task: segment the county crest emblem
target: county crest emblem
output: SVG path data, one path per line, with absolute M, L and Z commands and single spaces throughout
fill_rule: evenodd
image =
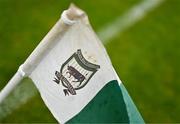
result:
M 80 49 L 78 49 L 77 52 L 76 52 L 61 66 L 60 71 L 55 71 L 55 77 L 53 81 L 55 81 L 58 85 L 61 82 L 65 89 L 63 89 L 65 96 L 70 94 L 72 95 L 76 95 L 76 90 L 78 90 L 84 87 L 89 81 L 92 77 L 97 71 L 100 67 L 100 65 L 98 65 L 91 63 L 84 58 Z

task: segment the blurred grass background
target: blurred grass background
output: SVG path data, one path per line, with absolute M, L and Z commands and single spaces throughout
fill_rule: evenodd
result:
M 146 122 L 180 122 L 179 116 L 180 114 L 180 83 L 180 49 L 180 17 L 179 13 L 180 9 L 180 0 L 166 0 L 164 3 L 144 17 L 143 19 L 119 35 L 118 35 L 105 45 L 114 66 L 120 77 L 138 108 Z M 16 71 L 20 64 L 22 64 L 39 42 L 46 34 L 56 22 L 59 18 L 62 11 L 68 8 L 69 4 L 73 2 L 87 12 L 91 23 L 95 31 L 97 31 L 101 28 L 126 12 L 133 6 L 142 1 L 143 0 L 117 0 L 105 1 L 101 0 L 95 1 L 96 0 L 86 1 L 78 0 L 74 1 L 66 0 L 62 1 L 34 0 L 28 0 L 24 1 L 20 0 L 0 0 L 0 88 L 1 90 Z M 41 99 L 39 93 L 26 103 L 17 109 L 0 121 L 1 123 L 8 122 L 57 122 L 46 107 Z

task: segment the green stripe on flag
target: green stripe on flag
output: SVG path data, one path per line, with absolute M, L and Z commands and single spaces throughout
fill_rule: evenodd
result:
M 82 111 L 68 122 L 69 123 L 80 123 L 91 122 L 102 123 L 104 122 L 109 123 L 122 122 L 126 123 L 133 122 L 143 122 L 143 120 L 141 116 L 137 110 L 134 104 L 128 94 L 126 90 L 122 84 L 119 86 L 118 82 L 116 80 L 112 80 L 114 81 L 111 81 L 102 88 L 100 92 L 96 95 Z M 134 115 L 131 113 L 135 113 Z M 122 98 L 125 97 L 127 98 Z
M 120 86 L 123 96 L 126 106 L 129 117 L 129 118 L 130 123 L 144 123 L 144 121 L 141 115 L 137 109 L 134 103 L 129 95 L 129 94 L 123 84 L 121 82 Z

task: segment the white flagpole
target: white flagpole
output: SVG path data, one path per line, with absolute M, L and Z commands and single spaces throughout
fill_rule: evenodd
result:
M 26 60 L 19 68 L 17 72 L 3 89 L 0 93 L 0 104 L 8 95 L 20 82 L 23 78 L 29 76 L 43 58 L 53 47 L 58 42 L 57 38 L 61 38 L 63 35 L 71 25 L 72 25 L 79 19 L 85 15 L 85 13 L 78 8 L 72 4 L 71 4 L 68 10 L 66 10 L 62 13 L 61 18 L 50 31 L 42 40 L 40 43 Z

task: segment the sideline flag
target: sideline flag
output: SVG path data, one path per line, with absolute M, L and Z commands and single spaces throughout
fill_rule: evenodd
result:
M 87 16 L 84 12 L 71 4 L 70 8 L 62 13 L 61 18 L 37 47 L 24 63 L 20 67 L 18 71 L 23 76 L 27 76 L 32 79 L 38 89 L 43 100 L 57 121 L 61 123 L 72 122 L 77 123 L 94 122 L 109 123 L 107 122 L 141 123 L 145 123 L 117 75 L 101 42 L 92 29 L 89 23 Z

